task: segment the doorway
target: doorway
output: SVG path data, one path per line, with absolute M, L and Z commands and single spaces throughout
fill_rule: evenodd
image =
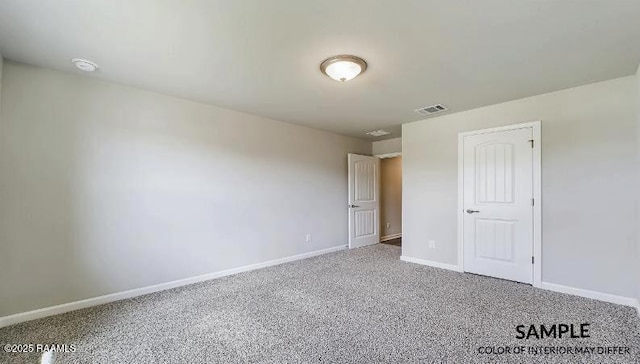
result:
M 541 234 L 540 219 L 540 122 L 534 122 L 459 134 L 459 145 L 459 263 L 463 271 L 535 285 L 540 281 Z
M 401 246 L 402 228 L 402 163 L 401 153 L 371 156 L 348 154 L 348 173 L 349 245 L 350 249 L 381 243 Z
M 402 156 L 393 156 L 395 157 L 381 158 L 380 163 L 381 180 L 380 207 L 380 229 L 381 233 L 380 242 L 392 245 L 401 246 L 402 232 Z

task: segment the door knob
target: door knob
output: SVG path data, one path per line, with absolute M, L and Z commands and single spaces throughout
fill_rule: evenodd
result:
M 475 213 L 479 213 L 481 211 L 476 210 L 468 209 L 467 208 L 466 213 L 471 214 Z
M 360 207 L 360 206 L 352 204 L 351 204 L 347 207 L 352 208 L 356 208 Z

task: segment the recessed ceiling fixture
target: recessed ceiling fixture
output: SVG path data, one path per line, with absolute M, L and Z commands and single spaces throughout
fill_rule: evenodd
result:
M 84 59 L 77 58 L 73 58 L 75 59 L 72 59 L 72 63 L 80 70 L 86 72 L 93 72 L 97 70 L 99 66 L 95 63 Z
M 331 57 L 323 61 L 320 66 L 322 72 L 334 80 L 342 82 L 348 81 L 354 78 L 366 70 L 367 64 L 362 58 L 351 55 L 339 55 L 337 56 Z
M 383 130 L 376 130 L 368 132 L 365 134 L 376 137 L 392 134 L 390 132 Z

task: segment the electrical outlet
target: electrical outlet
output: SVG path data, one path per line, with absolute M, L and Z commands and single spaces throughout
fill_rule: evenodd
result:
M 386 224 L 386 228 L 388 229 L 392 226 L 391 225 L 388 221 Z
M 311 233 L 307 233 L 305 237 L 305 242 L 311 242 L 312 240 L 312 235 Z
M 434 240 L 429 240 L 428 242 L 428 246 L 431 250 L 432 249 L 436 247 L 436 241 Z

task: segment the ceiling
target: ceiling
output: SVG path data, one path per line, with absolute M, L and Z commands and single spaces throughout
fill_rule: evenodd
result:
M 640 0 L 569 0 L 563 1 L 515 0 L 395 0 L 271 0 L 183 0 L 1 0 L 0 5 L 0 50 L 6 59 L 76 73 L 69 59 L 76 57 L 85 58 L 100 64 L 100 71 L 88 76 L 117 82 L 292 123 L 363 138 L 365 132 L 382 128 L 394 132 L 385 138 L 399 137 L 402 123 L 423 119 L 414 109 L 441 102 L 454 112 L 622 76 L 634 74 L 640 60 Z M 331 80 L 319 71 L 319 65 L 325 58 L 344 53 L 357 55 L 368 61 L 369 69 L 359 77 L 344 84 Z

